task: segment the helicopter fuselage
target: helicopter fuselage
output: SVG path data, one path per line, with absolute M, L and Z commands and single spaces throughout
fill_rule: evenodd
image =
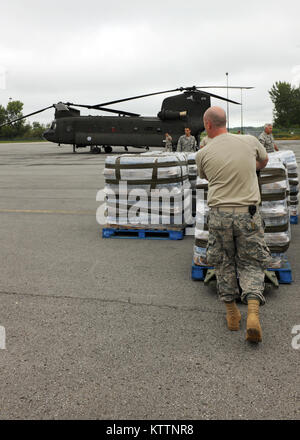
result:
M 138 147 L 151 146 L 162 147 L 164 144 L 165 133 L 170 133 L 175 144 L 183 133 L 184 135 L 184 127 L 190 126 L 192 134 L 197 135 L 203 131 L 203 122 L 199 120 L 194 121 L 187 118 L 172 120 L 162 120 L 157 117 L 127 117 L 105 116 L 77 116 L 75 117 L 62 117 L 55 120 L 52 124 L 51 128 L 44 133 L 44 137 L 51 142 L 78 145 L 78 146 L 99 145 L 105 145 L 118 146 L 122 145 Z
M 89 146 L 115 146 L 152 147 L 163 147 L 166 132 L 171 135 L 173 144 L 176 144 L 180 136 L 184 134 L 184 128 L 189 127 L 192 135 L 197 138 L 204 129 L 203 120 L 203 114 L 210 106 L 210 98 L 206 93 L 197 91 L 188 91 L 164 99 L 160 110 L 156 117 L 147 117 L 138 115 L 100 116 L 80 116 L 80 112 L 69 105 L 58 103 L 55 107 L 55 120 L 44 135 L 47 140 L 61 144 L 72 144 L 74 148 Z

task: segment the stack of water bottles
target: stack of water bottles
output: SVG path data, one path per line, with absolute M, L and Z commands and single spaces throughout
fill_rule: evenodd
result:
M 265 241 L 271 252 L 272 256 L 272 262 L 270 266 L 274 268 L 280 268 L 286 260 L 286 252 L 289 247 L 291 239 L 289 204 L 289 180 L 286 167 L 280 158 L 278 154 L 269 154 L 269 160 L 267 165 L 260 173 L 259 181 L 261 193 L 261 201 L 260 212 L 265 224 Z
M 298 197 L 299 189 L 298 168 L 295 153 L 291 150 L 280 150 L 279 152 L 273 153 L 269 156 L 276 156 L 280 158 L 285 165 L 287 169 L 290 189 L 289 190 L 289 208 L 291 219 L 291 223 L 298 223 L 298 202 L 299 204 Z
M 114 156 L 107 156 L 104 169 L 106 201 L 106 220 L 108 225 L 114 227 L 131 227 L 163 229 L 168 227 L 185 228 L 184 217 L 185 203 L 190 203 L 190 199 L 184 197 L 185 189 L 189 189 L 188 168 L 186 153 L 154 153 L 150 152 L 139 154 L 125 154 Z
M 205 261 L 206 257 L 206 248 L 208 240 L 208 223 L 207 221 L 209 210 L 207 203 L 208 181 L 205 179 L 200 179 L 200 177 L 197 177 L 196 184 L 197 197 L 196 202 L 196 213 L 195 236 L 194 249 L 193 258 L 194 264 L 199 265 L 203 265 Z

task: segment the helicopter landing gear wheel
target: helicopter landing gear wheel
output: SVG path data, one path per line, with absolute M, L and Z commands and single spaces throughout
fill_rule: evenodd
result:
M 94 154 L 100 154 L 101 152 L 101 148 L 97 146 L 91 146 L 90 148 L 90 152 Z
M 112 151 L 112 147 L 110 146 L 104 146 L 105 153 L 111 153 Z

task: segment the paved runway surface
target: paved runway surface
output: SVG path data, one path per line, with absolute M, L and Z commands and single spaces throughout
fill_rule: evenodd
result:
M 238 332 L 228 332 L 226 325 L 224 307 L 217 299 L 214 285 L 208 288 L 190 278 L 193 237 L 187 237 L 182 241 L 138 240 L 103 240 L 95 216 L 97 207 L 96 192 L 105 185 L 102 173 L 106 155 L 92 155 L 84 151 L 73 155 L 70 146 L 59 147 L 51 143 L 29 144 L 0 144 L 0 238 L 1 242 L 0 265 L 0 325 L 6 328 L 6 349 L 0 350 L 0 419 L 7 419 L 256 419 L 299 419 L 299 351 L 292 347 L 292 328 L 300 323 L 299 305 L 300 287 L 300 224 L 292 226 L 292 244 L 288 252 L 293 271 L 294 284 L 266 290 L 267 304 L 260 310 L 264 341 L 257 346 L 245 342 L 246 305 L 240 305 L 242 316 L 242 329 Z M 277 142 L 294 150 L 300 164 L 300 142 Z

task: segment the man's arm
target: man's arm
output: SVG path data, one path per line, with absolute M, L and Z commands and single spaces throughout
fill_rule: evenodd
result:
M 201 160 L 203 156 L 203 151 L 199 150 L 201 151 L 198 151 L 195 157 L 195 161 L 197 166 L 198 175 L 201 179 L 205 179 L 208 180 L 202 166 L 202 160 Z
M 193 146 L 192 148 L 196 153 L 197 149 L 197 144 L 195 136 L 193 140 Z
M 264 148 L 265 146 L 265 144 L 266 140 L 264 134 L 265 133 L 261 133 L 258 138 L 258 140 L 261 144 Z
M 272 133 L 271 136 L 271 137 L 275 151 L 279 151 L 279 149 L 277 145 L 276 145 L 274 141 L 274 137 Z
M 177 145 L 177 151 L 182 151 L 181 144 L 181 137 L 179 137 Z
M 259 143 L 255 137 L 254 140 L 254 141 L 256 145 L 256 170 L 258 170 L 262 169 L 267 165 L 268 161 L 268 155 L 265 148 L 264 148 L 260 142 Z
M 267 165 L 268 161 L 268 154 L 267 157 L 265 159 L 261 160 L 256 160 L 256 170 L 260 170 L 264 168 Z

